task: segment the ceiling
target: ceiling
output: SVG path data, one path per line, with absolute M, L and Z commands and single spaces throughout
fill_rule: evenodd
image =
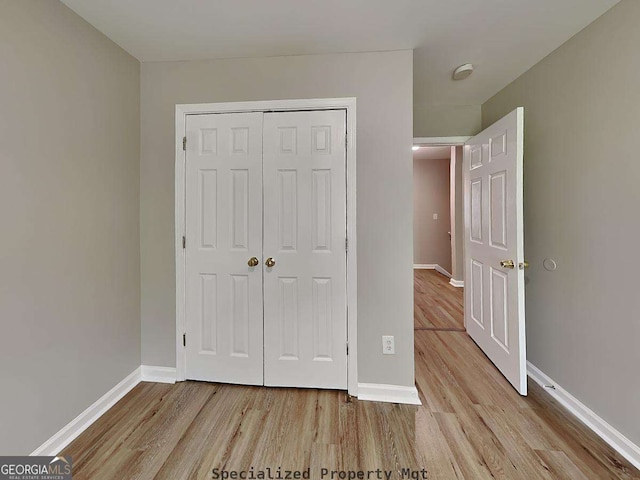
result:
M 157 61 L 270 56 L 414 49 L 414 105 L 480 105 L 619 1 L 613 0 L 260 0 L 61 0 L 68 6 L 139 60 L 143 62 Z M 450 78 L 454 68 L 468 61 L 476 66 L 476 72 L 467 80 L 455 82 Z
M 413 152 L 413 160 L 430 160 L 451 159 L 451 146 L 424 146 Z

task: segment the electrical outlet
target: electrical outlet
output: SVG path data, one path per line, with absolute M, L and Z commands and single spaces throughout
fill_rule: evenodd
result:
M 395 354 L 395 347 L 394 336 L 382 336 L 383 352 L 383 354 L 392 355 L 390 354 Z
M 438 220 L 438 215 L 439 214 L 435 213 L 433 215 L 433 220 Z

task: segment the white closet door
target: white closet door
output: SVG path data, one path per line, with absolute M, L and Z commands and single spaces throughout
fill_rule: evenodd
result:
M 346 111 L 329 111 L 264 113 L 264 260 L 272 258 L 276 265 L 269 267 L 264 263 L 264 330 L 265 385 L 347 389 L 346 256 L 345 246 L 346 226 L 346 192 L 345 149 Z
M 527 395 L 526 350 L 524 298 L 524 275 L 523 210 L 523 108 L 520 107 L 468 141 L 465 148 L 464 171 L 465 195 L 465 322 L 468 333 L 519 393 Z
M 251 257 L 262 258 L 262 113 L 238 113 L 231 114 L 189 115 L 187 119 L 186 186 L 186 378 L 198 380 L 263 385 L 263 333 L 262 262 L 253 268 L 247 264 Z

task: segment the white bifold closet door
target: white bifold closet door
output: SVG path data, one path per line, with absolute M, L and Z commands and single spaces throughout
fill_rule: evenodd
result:
M 249 267 L 248 261 L 251 257 L 262 258 L 262 113 L 234 113 L 236 114 L 187 115 L 186 188 L 186 330 L 187 336 L 186 355 L 187 379 L 258 385 L 263 385 L 263 332 L 262 261 L 255 267 Z
M 190 379 L 242 384 L 347 389 L 346 250 L 346 155 L 345 148 L 346 114 L 344 110 L 276 113 L 243 113 L 192 115 L 187 116 L 186 187 L 186 377 Z M 259 261 L 255 267 L 248 264 L 254 256 Z
M 265 385 L 347 389 L 346 256 L 346 181 L 345 148 L 346 114 L 344 110 L 303 112 L 269 113 L 264 114 L 264 256 L 273 258 L 275 265 L 264 269 L 264 327 Z

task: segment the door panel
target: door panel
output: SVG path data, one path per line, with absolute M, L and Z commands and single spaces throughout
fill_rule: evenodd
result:
M 262 258 L 262 113 L 240 113 L 233 114 L 187 115 L 186 188 L 186 322 L 187 344 L 186 378 L 196 380 L 263 385 L 262 266 L 249 267 L 247 263 L 252 256 Z
M 519 108 L 467 142 L 465 149 L 464 173 L 465 195 L 465 255 L 466 259 L 465 278 L 465 321 L 468 333 L 504 375 L 523 396 L 527 393 L 525 324 L 524 305 L 524 272 L 519 266 L 524 260 L 522 186 L 523 138 L 523 109 Z M 514 269 L 503 266 L 501 261 L 513 261 Z
M 346 117 L 344 111 L 316 111 L 310 112 L 264 113 L 264 258 L 273 257 L 276 263 L 272 268 L 264 266 L 264 305 L 265 385 L 347 389 L 346 338 L 346 198 L 345 143 Z

